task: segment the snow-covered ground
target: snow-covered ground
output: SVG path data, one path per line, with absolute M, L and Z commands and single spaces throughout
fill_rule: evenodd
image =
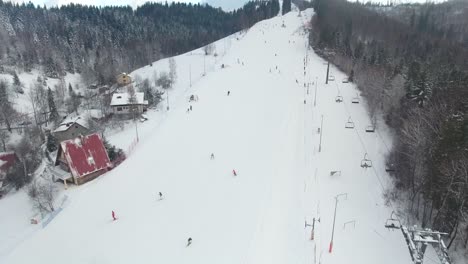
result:
M 29 93 L 30 88 L 34 86 L 37 81 L 38 76 L 39 77 L 43 78 L 43 74 L 39 70 L 35 69 L 30 72 L 17 72 L 20 81 L 24 92 L 23 94 L 16 93 L 12 91 L 10 93 L 10 99 L 13 103 L 15 110 L 21 113 L 30 115 L 31 120 L 32 118 L 32 108 L 28 93 Z M 67 72 L 66 75 L 62 78 L 65 84 L 66 94 L 68 94 L 68 86 L 70 83 L 77 93 L 83 93 L 85 87 L 81 80 L 81 75 L 77 73 L 72 74 Z M 48 78 L 45 82 L 45 88 L 50 87 L 53 91 L 58 84 L 62 81 L 60 79 Z M 9 85 L 13 85 L 13 75 L 6 73 L 0 73 L 0 80 L 5 80 Z M 80 90 L 76 90 L 77 87 Z
M 178 81 L 169 94 L 170 111 L 166 111 L 167 101 L 150 114 L 148 122 L 138 123 L 139 141 L 125 162 L 112 171 L 87 184 L 67 190 L 68 203 L 48 226 L 6 240 L 0 239 L 0 263 L 7 263 L 179 263 L 279 263 L 319 263 L 402 264 L 411 262 L 401 231 L 388 231 L 383 227 L 393 208 L 384 204 L 383 191 L 391 183 L 384 169 L 384 156 L 392 142 L 381 124 L 376 133 L 364 133 L 369 122 L 364 103 L 350 104 L 357 91 L 353 84 L 340 83 L 345 76 L 332 67 L 336 81 L 325 86 L 325 62 L 307 48 L 307 36 L 303 28 L 313 13 L 309 10 L 299 17 L 297 12 L 258 23 L 245 34 L 237 34 L 217 42 L 218 57 L 204 57 L 199 50 L 176 57 Z M 135 140 L 136 129 L 129 127 L 123 132 L 110 135 L 110 141 L 124 147 Z M 169 68 L 166 59 L 131 73 L 150 78 L 154 71 L 164 71 Z M 333 251 L 329 253 L 336 196 L 341 193 L 337 207 Z M 360 164 L 366 151 L 374 166 L 366 170 Z M 314 241 L 310 239 L 312 218 L 321 219 L 315 225 Z M 0 235 L 14 223 L 0 221 Z M 350 115 L 355 124 L 355 129 L 344 129 Z M 323 116 L 321 149 L 319 153 L 320 135 L 318 131 Z M 344 99 L 342 103 L 334 102 L 339 90 Z M 188 99 L 193 93 L 200 99 L 189 104 Z M 111 210 L 116 212 L 118 220 L 112 221 Z M 157 192 L 162 192 L 165 199 L 158 201 Z M 330 175 L 330 171 L 341 171 L 341 175 Z M 192 245 L 186 247 L 188 237 L 193 239 Z M 5 212 L 0 199 L 0 213 Z M 308 91 L 303 82 L 311 83 Z M 238 176 L 231 175 L 234 168 Z M 194 110 L 186 111 L 191 104 Z M 204 64 L 207 72 L 203 78 Z M 209 159 L 212 152 L 216 159 Z

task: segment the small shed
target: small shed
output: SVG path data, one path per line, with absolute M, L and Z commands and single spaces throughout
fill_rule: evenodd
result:
M 132 80 L 131 76 L 124 72 L 124 73 L 119 74 L 116 79 L 118 85 L 123 86 L 130 84 L 132 81 Z
M 65 171 L 70 172 L 74 183 L 78 185 L 85 183 L 96 178 L 109 170 L 112 166 L 100 135 L 96 133 L 90 135 L 77 137 L 72 139 L 61 142 L 58 150 L 55 165 L 61 167 L 59 168 Z

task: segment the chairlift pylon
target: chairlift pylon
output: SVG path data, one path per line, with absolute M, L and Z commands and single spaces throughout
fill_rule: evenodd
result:
M 345 124 L 345 128 L 352 129 L 354 129 L 355 126 L 353 121 L 352 120 L 350 116 L 348 120 Z
M 361 162 L 361 167 L 364 168 L 371 168 L 372 166 L 372 161 L 368 158 L 368 154 L 366 152 L 364 156 L 364 157 Z

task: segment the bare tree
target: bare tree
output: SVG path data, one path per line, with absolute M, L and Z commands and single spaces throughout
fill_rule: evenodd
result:
M 138 112 L 138 101 L 135 90 L 132 84 L 127 88 L 128 98 L 128 102 L 130 106 L 130 108 L 129 109 L 132 116 L 132 119 L 135 120 Z
M 169 61 L 169 73 L 171 81 L 171 87 L 173 86 L 177 79 L 177 69 L 176 62 L 174 58 L 170 58 Z
M 46 179 L 38 178 L 30 183 L 28 187 L 28 195 L 31 201 L 34 208 L 38 210 L 42 213 L 52 212 L 55 210 L 54 203 L 55 198 L 58 193 L 58 189 L 54 182 L 50 179 Z
M 11 132 L 11 125 L 13 109 L 9 100 L 8 95 L 8 85 L 6 81 L 4 80 L 0 80 L 0 108 L 2 119 L 5 124 L 6 125 L 9 132 Z
M 215 48 L 214 44 L 211 43 L 203 47 L 203 52 L 204 50 L 205 55 L 210 55 L 214 53 L 215 49 Z
M 6 143 L 8 140 L 10 135 L 5 130 L 1 129 L 0 132 L 0 140 L 2 145 L 3 151 L 6 151 Z
M 165 72 L 162 72 L 156 82 L 156 85 L 162 87 L 164 89 L 168 89 L 172 87 L 172 80 L 169 75 Z

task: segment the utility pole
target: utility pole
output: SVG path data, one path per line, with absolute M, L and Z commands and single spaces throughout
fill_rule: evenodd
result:
M 205 52 L 204 59 L 204 72 L 203 76 L 207 75 L 206 74 L 206 54 Z
M 329 76 L 329 69 L 330 63 L 328 62 L 327 66 L 326 79 L 326 83 L 324 84 L 328 84 Z
M 315 216 L 313 219 L 313 221 L 311 234 L 311 238 L 309 239 L 314 240 L 315 222 L 317 222 L 315 221 L 320 222 L 320 218 L 316 220 Z
M 134 123 L 135 121 L 136 135 L 137 142 L 139 142 L 138 128 L 138 124 L 137 126 L 138 122 L 135 118 Z
M 347 193 L 343 193 L 341 194 L 337 194 L 339 195 L 335 196 L 335 206 L 333 222 L 332 233 L 331 239 L 329 247 L 329 253 L 331 253 L 332 252 L 333 244 L 334 235 L 335 225 L 336 218 L 337 206 L 339 198 L 339 197 L 344 196 L 345 196 L 345 199 L 347 199 Z
M 316 102 L 317 90 L 317 81 L 318 77 L 316 77 L 315 83 L 315 87 L 314 102 L 314 108 L 316 106 Z
M 321 116 L 321 120 L 320 135 L 319 150 L 320 153 L 321 151 L 322 146 L 322 142 L 323 126 L 323 115 Z
M 166 90 L 167 94 L 167 110 L 168 112 L 170 108 L 169 105 L 169 92 L 170 91 Z

